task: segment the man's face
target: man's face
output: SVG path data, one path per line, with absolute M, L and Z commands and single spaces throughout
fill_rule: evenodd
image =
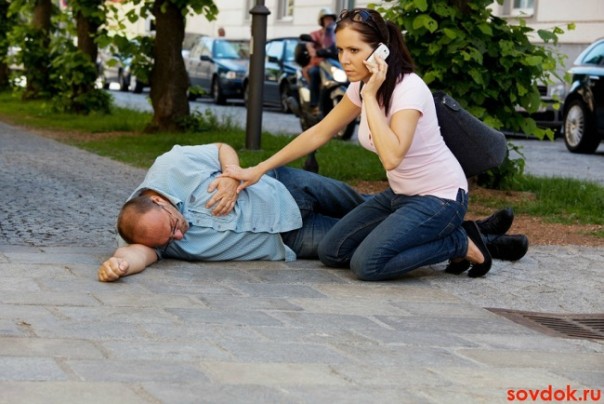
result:
M 322 27 L 327 27 L 335 23 L 335 19 L 331 16 L 324 16 L 322 20 Z
M 156 202 L 157 208 L 149 211 L 138 218 L 137 226 L 138 230 L 134 237 L 136 243 L 142 244 L 152 248 L 165 248 L 174 240 L 181 240 L 189 227 L 187 222 L 180 212 L 171 204 L 162 201 Z

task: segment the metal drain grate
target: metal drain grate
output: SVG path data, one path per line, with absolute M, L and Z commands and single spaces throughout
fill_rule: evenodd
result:
M 556 337 L 604 340 L 604 314 L 559 314 L 541 313 L 492 308 L 487 308 L 487 310 L 504 317 L 519 324 L 548 335 Z

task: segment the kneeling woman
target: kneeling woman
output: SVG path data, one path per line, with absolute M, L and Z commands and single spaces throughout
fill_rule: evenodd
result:
M 491 257 L 474 222 L 462 222 L 467 209 L 468 184 L 461 166 L 445 144 L 440 132 L 432 92 L 415 72 L 413 61 L 397 26 L 383 20 L 379 13 L 369 9 L 355 9 L 342 12 L 336 25 L 336 43 L 340 61 L 351 83 L 343 100 L 318 124 L 307 130 L 270 158 L 254 167 L 228 174 L 243 181 L 241 187 L 252 185 L 267 171 L 301 157 L 327 143 L 339 129 L 360 115 L 359 141 L 362 146 L 377 154 L 387 174 L 390 188 L 351 211 L 330 230 L 320 244 L 319 257 L 324 264 L 335 267 L 350 267 L 361 280 L 384 280 L 394 278 L 419 267 L 462 257 L 472 263 L 469 276 L 483 276 L 491 267 Z M 381 42 L 391 50 L 385 61 L 378 56 L 372 61 L 366 61 Z

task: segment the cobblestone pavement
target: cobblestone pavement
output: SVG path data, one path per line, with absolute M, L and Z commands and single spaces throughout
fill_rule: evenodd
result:
M 444 274 L 442 265 L 424 268 L 399 281 L 371 283 L 356 281 L 348 271 L 325 269 L 318 261 L 195 263 L 165 260 L 142 273 L 109 285 L 96 281 L 96 268 L 114 249 L 114 220 L 120 205 L 145 172 L 28 133 L 0 123 L 0 275 L 0 403 L 481 403 L 508 402 L 510 396 L 524 402 L 529 394 L 553 394 L 583 398 L 584 389 L 594 389 L 581 401 L 596 402 L 604 382 L 604 347 L 603 340 L 553 337 L 518 324 L 484 308 L 512 309 L 547 313 L 604 314 L 604 249 L 548 246 L 531 247 L 526 257 L 515 263 L 496 262 L 488 276 L 478 279 Z

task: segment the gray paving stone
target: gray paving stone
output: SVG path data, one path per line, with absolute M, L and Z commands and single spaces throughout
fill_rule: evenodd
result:
M 256 332 L 254 328 L 234 322 L 233 324 L 214 324 L 199 322 L 185 322 L 178 324 L 174 324 L 168 327 L 164 324 L 145 324 L 141 326 L 145 331 L 145 334 L 152 338 L 165 341 L 174 340 L 189 339 L 195 341 L 201 340 L 204 341 L 215 341 L 219 342 L 226 341 L 241 341 L 249 339 L 255 341 L 264 339 L 260 333 Z
M 156 341 L 141 338 L 141 339 L 126 341 L 106 341 L 102 343 L 102 346 L 108 354 L 110 359 L 123 360 L 150 360 L 188 362 L 192 362 L 198 360 L 233 360 L 233 356 L 211 341 L 196 341 L 183 338 L 179 339 L 173 338 L 166 341 Z
M 309 404 L 321 403 L 344 404 L 348 404 L 352 402 L 362 404 L 371 404 L 375 403 L 392 404 L 408 403 L 412 404 L 417 403 L 426 403 L 426 399 L 418 395 L 410 389 L 406 388 L 384 388 L 382 387 L 369 390 L 353 386 L 336 387 L 331 386 L 321 387 L 303 388 L 299 387 L 287 389 L 292 403 Z
M 7 404 L 23 403 L 32 404 L 68 404 L 75 403 L 98 404 L 114 404 L 118 403 L 139 404 L 149 404 L 154 402 L 134 392 L 135 386 L 117 383 L 92 383 L 69 381 L 63 382 L 47 381 L 43 383 L 37 382 L 20 382 L 16 381 L 0 382 L 0 404 Z
M 39 338 L 16 338 L 0 337 L 0 356 L 5 357 L 46 357 L 66 359 L 102 359 L 104 355 L 103 351 L 98 348 L 96 344 L 85 340 L 63 339 Z
M 144 382 L 142 385 L 144 389 L 163 403 L 194 404 L 199 404 L 200 402 L 220 404 L 254 403 L 271 404 L 284 404 L 290 402 L 291 399 L 287 393 L 283 392 L 283 388 L 279 386 L 272 388 L 261 385 L 232 385 L 201 383 L 196 382 L 192 383 L 180 383 Z
M 548 368 L 555 369 L 561 367 L 567 370 L 585 370 L 602 371 L 604 368 L 604 353 L 594 353 L 562 352 L 550 353 L 552 352 L 498 350 L 492 349 L 487 350 L 481 349 L 462 349 L 457 351 L 458 354 L 487 365 L 499 367 L 540 368 Z
M 574 387 L 582 387 L 579 381 L 558 375 L 551 371 L 539 368 L 510 368 L 502 367 L 498 368 L 496 378 L 488 368 L 454 367 L 432 367 L 433 371 L 451 383 L 452 390 L 463 391 L 471 391 L 476 388 L 491 392 L 492 394 L 501 396 L 505 399 L 505 391 L 508 389 L 541 389 L 546 388 L 551 385 L 555 388 L 561 388 L 570 385 Z
M 73 291 L 72 292 L 70 287 L 68 290 L 54 292 L 46 291 L 18 292 L 5 292 L 0 295 L 0 302 L 7 304 L 16 304 L 54 306 L 96 306 L 100 303 L 89 293 Z
M 431 316 L 429 317 L 377 316 L 377 319 L 394 328 L 403 331 L 419 331 L 429 329 L 433 332 L 437 332 L 465 334 L 473 333 L 484 334 L 498 333 L 512 335 L 525 335 L 533 332 L 526 328 L 504 319 L 499 318 L 491 312 L 489 315 L 479 319 L 471 317 L 459 317 L 455 318 Z
M 246 297 L 236 296 L 202 295 L 197 298 L 206 304 L 210 309 L 227 310 L 235 310 L 270 311 L 297 311 L 304 310 L 298 305 L 294 304 L 291 300 L 287 300 L 282 298 L 274 298 Z
M 132 383 L 136 383 L 146 381 L 151 381 L 191 383 L 202 381 L 207 381 L 207 377 L 203 374 L 198 366 L 194 363 L 180 362 L 165 360 L 119 360 L 70 360 L 65 362 L 83 381 Z
M 301 363 L 297 361 L 293 363 L 273 363 L 237 363 L 211 362 L 205 361 L 201 365 L 205 372 L 213 380 L 222 384 L 231 385 L 263 385 L 284 388 L 288 386 L 327 386 L 334 385 L 345 386 L 349 383 L 335 371 L 332 366 L 313 363 Z
M 93 294 L 95 298 L 101 302 L 104 306 L 115 307 L 146 308 L 156 308 L 160 309 L 171 308 L 207 308 L 208 305 L 192 296 L 177 294 L 159 293 L 137 292 L 121 293 L 111 290 L 106 290 L 101 293 L 98 292 Z
M 350 359 L 331 347 L 322 345 L 308 343 L 304 344 L 271 341 L 273 342 L 244 340 L 242 341 L 225 341 L 219 342 L 220 346 L 232 354 L 237 362 L 252 363 L 261 363 L 265 362 L 272 363 L 329 363 L 329 364 L 350 362 Z
M 297 298 L 304 297 L 313 298 L 326 297 L 315 289 L 315 288 L 304 285 L 286 284 L 276 284 L 278 285 L 262 283 L 243 283 L 231 286 L 242 294 L 248 296 L 265 298 L 268 297 L 291 298 Z
M 271 316 L 261 312 L 246 311 L 227 312 L 214 310 L 206 309 L 186 309 L 166 309 L 166 311 L 178 316 L 181 320 L 187 323 L 235 325 L 278 325 L 281 323 Z
M 22 357 L 4 356 L 0 364 L 0 381 L 42 381 L 67 380 L 68 377 L 54 360 L 44 357 Z

